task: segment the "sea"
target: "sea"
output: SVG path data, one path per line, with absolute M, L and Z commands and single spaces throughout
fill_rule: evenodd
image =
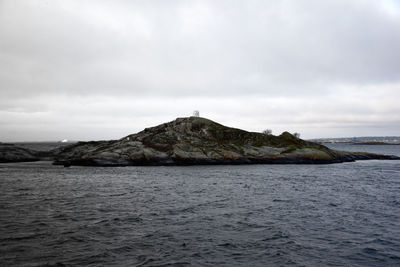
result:
M 9 163 L 0 164 L 0 266 L 400 266 L 400 161 L 380 160 L 371 160 L 337 164 L 319 165 L 264 165 L 214 166 L 148 167 L 71 167 L 53 166 L 51 162 Z M 366 151 L 400 156 L 400 145 L 370 145 L 328 144 L 331 148 L 350 151 Z

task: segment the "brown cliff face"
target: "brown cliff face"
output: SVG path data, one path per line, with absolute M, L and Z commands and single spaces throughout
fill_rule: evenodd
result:
M 171 122 L 145 129 L 138 133 L 127 136 L 119 140 L 88 142 L 80 142 L 62 149 L 58 153 L 55 164 L 74 165 L 107 166 L 152 165 L 184 165 L 207 164 L 235 164 L 274 163 L 280 164 L 291 163 L 332 163 L 370 158 L 380 156 L 366 153 L 352 153 L 333 151 L 324 146 L 315 143 L 302 140 L 286 132 L 278 136 L 268 135 L 227 127 L 207 119 L 198 117 L 190 117 L 186 118 L 179 118 Z

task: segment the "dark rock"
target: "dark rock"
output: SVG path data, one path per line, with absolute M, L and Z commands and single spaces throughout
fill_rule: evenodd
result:
M 26 162 L 37 161 L 41 159 L 36 151 L 21 147 L 12 144 L 0 143 L 0 163 L 15 162 Z
M 54 163 L 59 165 L 104 166 L 161 165 L 199 165 L 222 164 L 324 164 L 345 162 L 368 159 L 400 159 L 400 157 L 380 155 L 368 153 L 356 153 L 336 151 L 319 144 L 302 140 L 285 131 L 280 136 L 268 135 L 227 127 L 207 119 L 198 117 L 190 117 L 188 118 L 179 118 L 171 122 L 145 129 L 139 133 L 130 135 L 118 140 L 82 142 L 61 148 L 53 152 L 56 156 Z

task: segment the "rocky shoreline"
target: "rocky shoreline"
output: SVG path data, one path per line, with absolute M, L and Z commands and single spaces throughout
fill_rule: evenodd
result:
M 380 160 L 400 160 L 396 156 L 365 153 L 366 154 L 349 154 L 332 159 L 320 159 L 291 157 L 269 158 L 247 158 L 225 159 L 207 159 L 185 158 L 186 159 L 178 158 L 167 158 L 169 159 L 161 158 L 153 158 L 149 160 L 113 160 L 91 159 L 60 160 L 53 161 L 53 165 L 62 165 L 66 167 L 73 166 L 91 166 L 112 167 L 135 166 L 180 166 L 203 165 L 232 165 L 255 164 L 329 164 L 349 162 L 353 162 L 357 160 L 371 160 L 375 159 Z
M 246 131 L 225 126 L 204 118 L 196 117 L 180 118 L 173 121 L 145 129 L 138 133 L 127 136 L 118 140 L 82 142 L 63 147 L 57 148 L 47 152 L 37 152 L 15 146 L 8 146 L 10 153 L 5 158 L 4 147 L 0 152 L 0 162 L 6 158 L 11 162 L 11 155 L 21 155 L 14 158 L 13 162 L 22 161 L 32 161 L 44 159 L 52 159 L 54 165 L 73 166 L 153 166 L 191 165 L 213 165 L 268 164 L 327 164 L 374 159 L 399 160 L 400 157 L 360 152 L 348 152 L 332 150 L 322 145 L 300 139 L 289 133 L 285 132 L 278 136 Z M 24 151 L 26 154 L 19 154 L 15 151 Z

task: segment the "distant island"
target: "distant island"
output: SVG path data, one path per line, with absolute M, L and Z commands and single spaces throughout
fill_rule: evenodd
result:
M 348 152 L 332 150 L 318 143 L 303 140 L 287 132 L 277 136 L 270 134 L 251 132 L 225 126 L 205 118 L 197 117 L 186 117 L 146 129 L 138 133 L 129 135 L 118 140 L 79 142 L 68 145 L 64 145 L 49 151 L 39 151 L 8 144 L 0 144 L 0 162 L 10 162 L 44 160 L 54 160 L 54 164 L 68 166 L 76 165 L 83 166 L 109 166 L 202 165 L 229 164 L 324 164 L 346 162 L 371 159 L 400 159 L 398 156 L 383 155 L 361 152 Z
M 0 163 L 21 162 L 31 162 L 45 160 L 54 160 L 56 153 L 63 147 L 71 144 L 59 142 L 28 142 L 6 143 L 0 143 Z
M 40 159 L 39 152 L 34 150 L 14 145 L 15 144 L 0 143 L 0 163 L 16 162 L 20 162 L 39 161 Z
M 358 145 L 400 145 L 400 136 L 370 136 L 366 137 L 354 137 L 332 138 L 322 138 L 308 140 L 310 141 L 320 143 L 346 143 Z

